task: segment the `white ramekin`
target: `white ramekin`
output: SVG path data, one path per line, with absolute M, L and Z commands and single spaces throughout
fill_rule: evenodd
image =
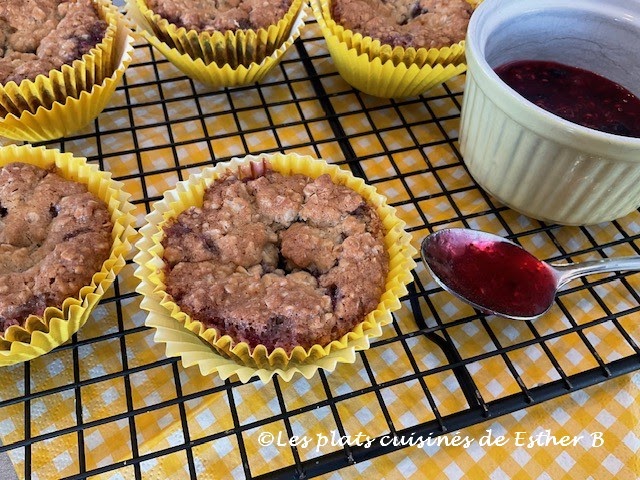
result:
M 561 224 L 580 225 L 610 221 L 628 214 L 640 206 L 640 139 L 613 135 L 580 126 L 556 116 L 526 100 L 509 87 L 498 77 L 493 68 L 510 61 L 531 59 L 556 61 L 593 71 L 623 85 L 640 97 L 640 0 L 485 0 L 472 15 L 466 39 L 467 74 L 461 114 L 460 149 L 471 174 L 480 186 L 504 204 L 533 218 Z

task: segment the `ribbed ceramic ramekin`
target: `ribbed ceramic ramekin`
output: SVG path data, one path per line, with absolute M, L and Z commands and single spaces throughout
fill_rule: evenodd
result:
M 514 60 L 549 60 L 571 65 L 592 71 L 619 83 L 640 97 L 640 50 L 636 47 L 640 34 L 640 0 L 621 2 L 614 0 L 543 0 L 535 2 L 524 0 L 484 0 L 472 17 L 466 39 L 467 74 L 460 130 L 460 148 L 469 171 L 478 184 L 504 204 L 533 218 L 568 225 L 596 224 L 621 217 L 640 207 L 640 139 L 614 135 L 583 127 L 563 119 L 526 100 L 505 84 L 492 69 Z

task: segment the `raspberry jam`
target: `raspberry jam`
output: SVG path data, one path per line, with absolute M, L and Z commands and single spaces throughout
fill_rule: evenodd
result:
M 553 271 L 549 266 L 521 248 L 510 243 L 472 238 L 463 238 L 459 235 L 436 235 L 436 239 L 428 244 L 423 254 L 429 259 L 428 264 L 435 276 L 450 290 L 486 310 L 516 317 L 528 317 L 540 315 L 545 312 L 554 299 L 556 290 L 556 281 Z
M 507 63 L 496 68 L 495 71 L 504 82 L 528 100 L 546 110 L 574 123 L 590 128 L 617 135 L 632 137 L 640 137 L 640 99 L 621 85 L 587 70 L 549 61 L 524 60 Z

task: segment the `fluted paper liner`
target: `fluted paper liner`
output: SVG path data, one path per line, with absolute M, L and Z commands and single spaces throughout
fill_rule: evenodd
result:
M 136 10 L 142 27 L 148 27 L 149 31 L 171 47 L 195 59 L 200 58 L 205 64 L 216 63 L 221 67 L 227 64 L 234 68 L 240 65 L 248 66 L 252 63 L 260 63 L 265 58 L 269 56 L 290 36 L 291 28 L 303 5 L 303 0 L 293 0 L 291 5 L 284 17 L 274 25 L 256 30 L 248 29 L 209 32 L 205 31 L 201 32 L 178 27 L 152 11 L 147 6 L 145 0 L 127 0 L 130 8 Z
M 311 0 L 312 9 L 324 36 L 331 56 L 341 77 L 356 89 L 371 95 L 384 98 L 399 98 L 416 96 L 466 71 L 464 51 L 465 41 L 461 41 L 452 45 L 439 48 L 411 48 L 395 47 L 347 29 L 333 20 L 330 13 L 330 0 Z M 472 0 L 468 1 L 473 7 L 480 1 Z
M 127 0 L 127 15 L 138 27 L 139 33 L 181 71 L 190 77 L 213 88 L 240 86 L 260 82 L 273 67 L 277 65 L 286 51 L 299 36 L 307 15 L 307 9 L 301 0 L 295 0 L 285 17 L 276 25 L 267 29 L 218 32 L 213 33 L 188 31 L 184 28 L 177 28 L 148 9 L 143 0 Z
M 204 374 L 216 371 L 226 377 L 235 373 L 244 381 L 256 374 L 265 382 L 275 373 L 288 381 L 296 371 L 310 377 L 318 368 L 333 369 L 338 362 L 354 362 L 355 351 L 368 348 L 370 339 L 378 337 L 382 334 L 381 327 L 393 321 L 390 313 L 400 308 L 399 298 L 407 292 L 406 285 L 412 281 L 411 271 L 415 265 L 412 257 L 417 253 L 411 245 L 411 236 L 404 231 L 404 223 L 396 217 L 395 210 L 386 204 L 386 199 L 363 181 L 334 165 L 308 156 L 275 154 L 237 158 L 206 169 L 177 184 L 173 190 L 165 192 L 163 200 L 156 203 L 147 218 L 147 223 L 140 231 L 141 237 L 136 246 L 139 251 L 134 260 L 138 265 L 135 275 L 142 280 L 137 291 L 145 296 L 141 307 L 150 312 L 146 324 L 158 329 L 156 340 L 166 343 L 167 355 L 181 355 L 186 366 L 198 364 Z M 162 240 L 164 236 L 163 226 L 191 206 L 201 206 L 205 189 L 217 179 L 230 172 L 243 178 L 259 176 L 266 167 L 286 175 L 298 173 L 315 178 L 327 172 L 335 183 L 345 185 L 360 194 L 370 205 L 374 206 L 385 228 L 385 245 L 390 257 L 386 288 L 376 309 L 365 317 L 363 321 L 342 337 L 326 345 L 313 345 L 309 350 L 297 345 L 289 354 L 282 347 L 269 352 L 265 346 L 259 345 L 252 349 L 244 342 L 235 342 L 229 335 L 222 335 L 214 328 L 208 328 L 182 311 L 165 290 Z M 187 332 L 197 335 L 197 340 Z
M 84 158 L 42 147 L 20 146 L 12 145 L 0 148 L 0 165 L 16 162 L 29 163 L 43 168 L 56 167 L 56 172 L 64 178 L 86 184 L 89 191 L 104 201 L 108 207 L 113 225 L 112 236 L 113 242 L 109 258 L 103 264 L 101 270 L 94 274 L 90 285 L 82 287 L 77 295 L 64 300 L 61 308 L 47 307 L 42 316 L 30 315 L 22 326 L 10 326 L 0 337 L 0 366 L 9 365 L 29 360 L 46 353 L 69 340 L 86 322 L 92 310 L 105 292 L 113 282 L 117 274 L 125 264 L 125 257 L 131 249 L 131 240 L 135 232 L 133 228 L 135 219 L 131 213 L 134 207 L 128 201 L 129 195 L 122 190 L 122 183 L 111 180 L 111 174 L 99 170 L 96 165 L 88 164 Z
M 107 7 L 108 16 L 111 20 L 107 32 L 109 36 L 100 44 L 71 65 L 65 65 L 59 70 L 50 71 L 49 76 L 40 75 L 34 81 L 24 80 L 19 86 L 12 82 L 0 87 L 0 110 L 6 109 L 4 117 L 0 117 L 0 135 L 8 138 L 33 142 L 52 140 L 66 136 L 83 128 L 96 118 L 105 107 L 113 94 L 132 58 L 134 40 L 123 19 L 111 10 L 116 7 Z
M 333 371 L 339 363 L 353 363 L 356 359 L 356 351 L 365 349 L 369 347 L 368 339 L 381 335 L 381 331 L 376 335 L 372 332 L 365 336 L 349 341 L 348 346 L 342 349 L 337 349 L 312 363 L 307 364 L 290 361 L 286 367 L 269 369 L 265 368 L 257 368 L 238 364 L 235 360 L 224 357 L 216 352 L 196 334 L 185 328 L 181 322 L 168 315 L 150 311 L 145 324 L 156 329 L 155 342 L 165 343 L 166 353 L 168 357 L 181 357 L 181 362 L 185 368 L 197 366 L 203 376 L 216 373 L 224 380 L 236 374 L 240 381 L 245 383 L 255 376 L 266 383 L 275 375 L 288 382 L 297 374 L 301 374 L 306 378 L 311 378 L 320 367 L 326 371 Z M 143 302 L 143 308 L 146 308 L 145 303 L 146 298 Z

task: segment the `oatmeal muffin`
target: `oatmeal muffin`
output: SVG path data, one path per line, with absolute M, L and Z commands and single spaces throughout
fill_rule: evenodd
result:
M 166 290 L 183 311 L 202 323 L 251 346 L 264 345 L 268 351 L 280 347 L 289 353 L 296 345 L 307 349 L 314 345 L 325 345 L 347 333 L 378 305 L 385 288 L 389 266 L 389 257 L 384 245 L 384 229 L 375 209 L 357 193 L 347 187 L 335 184 L 327 174 L 314 179 L 298 174 L 287 176 L 271 171 L 254 179 L 241 180 L 232 175 L 215 181 L 205 192 L 202 208 L 191 207 L 165 226 L 163 240 Z
M 473 9 L 482 0 L 311 0 L 311 5 L 328 47 L 332 59 L 340 76 L 353 87 L 370 95 L 383 98 L 404 98 L 416 96 L 466 71 L 464 51 L 466 30 Z
M 180 70 L 188 76 L 213 88 L 247 85 L 261 81 L 277 64 L 286 51 L 300 34 L 306 15 L 304 0 L 181 0 L 127 0 L 127 14 L 137 25 L 142 36 Z
M 94 120 L 107 104 L 131 59 L 134 40 L 116 7 L 108 0 L 2 0 L 0 4 L 0 135 L 18 141 L 41 142 L 66 136 L 84 127 Z
M 40 74 L 47 74 L 51 71 L 80 58 L 98 44 L 104 38 L 108 23 L 102 19 L 91 0 L 5 0 L 0 3 L 0 85 L 12 81 L 19 83 L 24 79 L 33 80 Z
M 146 0 L 147 5 L 150 9 L 176 26 L 201 32 L 205 31 L 209 32 L 230 30 L 247 29 L 255 30 L 277 24 L 279 20 L 283 18 L 291 6 L 293 0 L 220 0 L 216 1 L 206 0 Z
M 10 163 L 0 168 L 0 335 L 12 325 L 21 325 L 30 314 L 41 316 L 47 306 L 60 307 L 67 296 L 76 296 L 82 287 L 91 283 L 92 276 L 101 269 L 103 262 L 109 257 L 112 243 L 112 225 L 107 207 L 102 201 L 89 192 L 84 184 L 64 179 L 52 169 L 44 169 L 33 165 L 21 163 Z
M 275 375 L 289 382 L 297 372 L 309 378 L 320 368 L 331 372 L 340 363 L 354 363 L 357 351 L 369 348 L 370 342 L 382 335 L 384 326 L 393 322 L 392 313 L 401 308 L 400 298 L 408 293 L 406 285 L 412 282 L 416 251 L 402 221 L 375 188 L 336 165 L 305 155 L 275 153 L 235 158 L 193 174 L 167 192 L 155 203 L 138 234 L 135 276 L 141 280 L 136 290 L 145 297 L 140 306 L 149 313 L 144 324 L 156 330 L 155 340 L 166 345 L 167 356 L 181 356 L 184 365 L 197 365 L 203 375 L 218 373 L 223 380 L 235 374 L 243 383 L 256 375 L 265 383 Z M 185 297 L 203 314 L 201 322 L 187 313 Z M 184 280 L 201 289 L 201 300 L 181 285 Z M 178 303 L 168 292 L 167 282 L 172 274 L 175 280 L 171 287 L 182 302 Z M 182 274 L 170 273 L 182 262 Z M 217 290 L 207 293 L 207 281 Z M 255 292 L 264 296 L 261 304 L 254 296 Z M 365 312 L 356 320 L 355 311 Z M 205 319 L 220 327 L 211 328 Z M 189 251 L 180 244 L 190 243 Z M 205 305 L 205 292 L 210 298 Z
M 402 47 L 427 48 L 448 46 L 464 39 L 472 10 L 471 4 L 464 0 L 331 0 L 331 14 L 334 20 L 346 28 L 381 41 L 382 43 Z

